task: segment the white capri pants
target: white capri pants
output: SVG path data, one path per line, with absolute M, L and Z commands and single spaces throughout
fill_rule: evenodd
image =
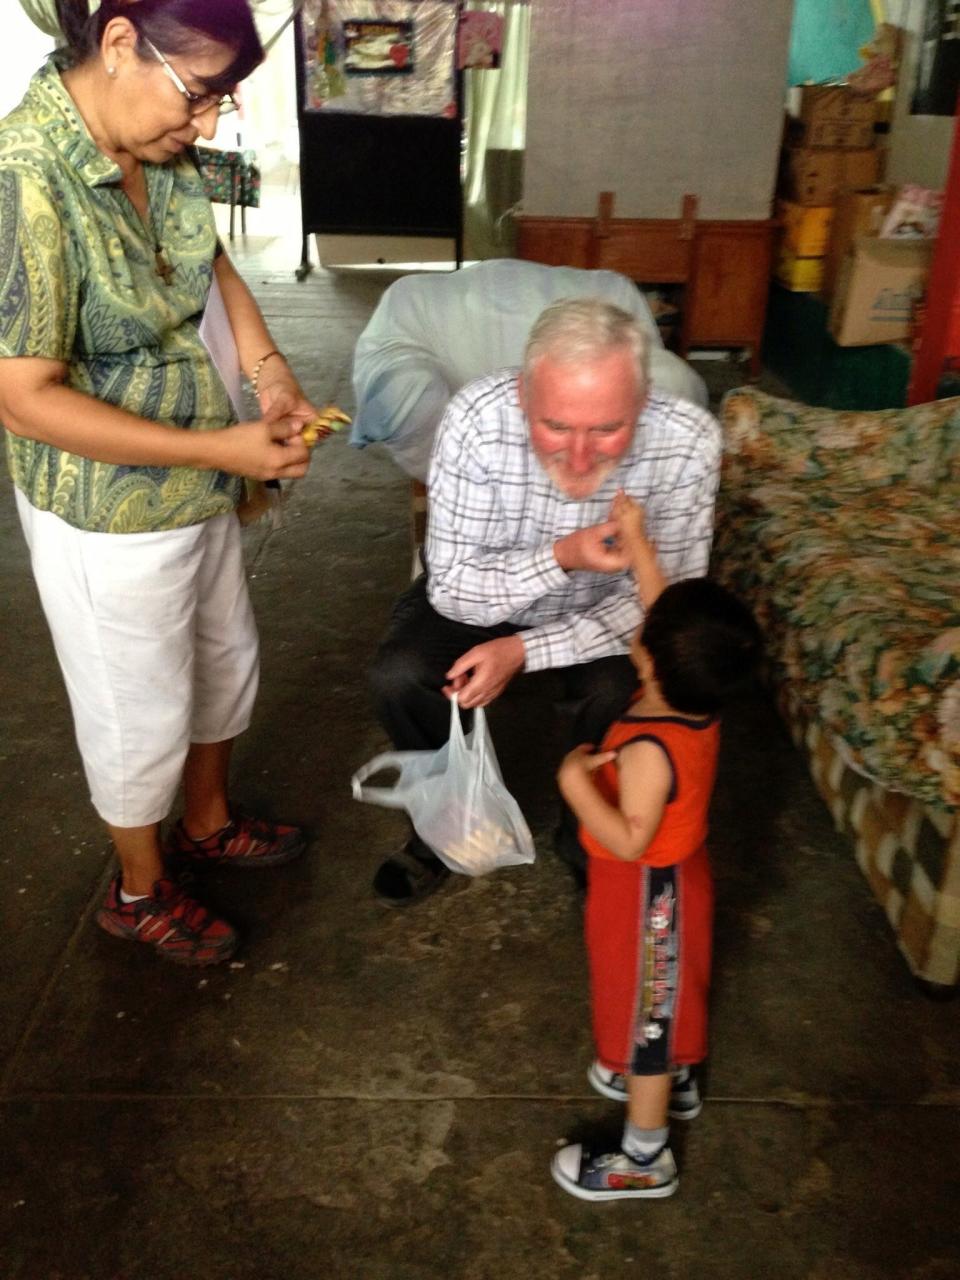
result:
M 258 640 L 243 564 L 239 522 L 232 513 L 181 529 L 153 533 L 109 534 L 80 531 L 51 513 L 36 510 L 17 489 L 16 499 L 38 589 L 70 700 L 77 739 L 94 807 L 107 823 L 120 827 L 144 826 L 164 819 L 173 805 L 190 743 L 211 743 L 233 738 L 249 726 L 258 683 Z

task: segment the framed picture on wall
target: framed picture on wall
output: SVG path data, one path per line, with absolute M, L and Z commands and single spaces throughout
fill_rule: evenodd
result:
M 455 71 L 455 51 L 459 0 L 304 0 L 300 15 L 303 111 L 388 116 L 433 116 L 455 118 L 458 110 Z
M 344 49 L 343 70 L 346 75 L 386 75 L 411 74 L 414 70 L 413 48 L 414 42 L 414 25 L 412 21 L 347 20 L 343 24 L 343 37 Z
M 503 35 L 503 17 L 495 12 L 466 11 L 461 13 L 459 21 L 457 54 L 458 58 L 457 64 L 460 69 L 499 69 Z

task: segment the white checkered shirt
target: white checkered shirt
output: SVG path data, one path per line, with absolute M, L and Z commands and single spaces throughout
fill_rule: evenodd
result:
M 430 604 L 443 616 L 480 627 L 508 623 L 524 628 L 525 670 L 563 667 L 625 652 L 643 615 L 630 573 L 565 572 L 554 559 L 553 542 L 574 530 L 606 521 L 616 491 L 621 487 L 644 507 L 648 534 L 657 545 L 660 563 L 669 582 L 706 574 L 721 456 L 720 426 L 708 411 L 664 394 L 652 393 L 640 416 L 631 445 L 595 494 L 583 500 L 569 498 L 549 479 L 532 450 L 528 425 L 518 400 L 517 370 L 505 370 L 470 383 L 451 400 L 436 434 L 429 474 L 429 518 L 425 549 Z

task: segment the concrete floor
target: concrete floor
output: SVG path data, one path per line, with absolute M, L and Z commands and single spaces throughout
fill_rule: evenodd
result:
M 384 1280 L 600 1279 L 630 1271 L 666 1279 L 947 1280 L 960 1276 L 960 1021 L 957 1004 L 933 1004 L 916 991 L 882 916 L 767 702 L 739 705 L 729 719 L 713 826 L 719 902 L 712 1056 L 703 1115 L 675 1138 L 682 1184 L 672 1201 L 589 1207 L 555 1189 L 546 1167 L 560 1142 L 619 1126 L 617 1107 L 594 1096 L 584 1080 L 590 1054 L 579 897 L 550 853 L 556 738 L 528 743 L 523 730 L 545 684 L 518 685 L 491 716 L 505 774 L 528 814 L 541 854 L 535 866 L 455 884 L 408 914 L 381 909 L 368 890 L 373 871 L 402 828 L 398 815 L 351 801 L 349 774 L 385 744 L 367 708 L 362 675 L 409 565 L 407 486 L 386 458 L 336 440 L 322 448 L 309 478 L 290 493 L 285 527 L 248 534 L 251 584 L 263 638 L 263 686 L 255 724 L 237 748 L 235 797 L 248 807 L 309 824 L 316 838 L 302 862 L 270 873 L 209 875 L 203 893 L 244 930 L 245 945 L 229 968 L 185 972 L 100 933 L 90 919 L 110 875 L 108 847 L 86 800 L 63 692 L 33 588 L 7 485 L 0 490 L 0 613 L 5 659 L 0 670 L 0 975 L 0 1277 L 4 1280 Z M 252 237 L 234 253 L 313 397 L 350 407 L 351 347 L 383 286 L 368 275 L 292 277 L 299 244 Z

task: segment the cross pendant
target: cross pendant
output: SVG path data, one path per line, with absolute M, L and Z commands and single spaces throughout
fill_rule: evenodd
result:
M 175 269 L 164 257 L 162 248 L 158 246 L 155 251 L 155 272 L 162 280 L 167 287 L 172 283 Z

